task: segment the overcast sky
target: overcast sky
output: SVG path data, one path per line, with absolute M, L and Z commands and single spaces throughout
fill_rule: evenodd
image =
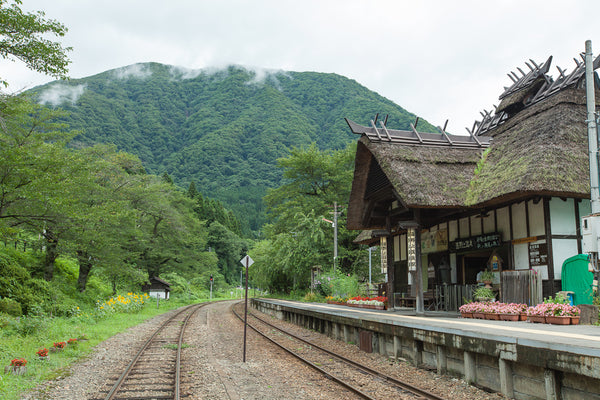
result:
M 70 29 L 62 43 L 72 47 L 70 73 L 71 78 L 79 78 L 135 63 L 152 61 L 190 68 L 222 67 L 231 64 L 279 70 L 324 72 L 340 74 L 354 80 L 436 125 L 442 125 L 449 118 L 448 130 L 453 133 L 466 133 L 483 109 L 491 110 L 505 87 L 511 83 L 506 74 L 519 67 L 527 72 L 524 62 L 531 59 L 540 64 L 553 54 L 554 58 L 550 74 L 557 77 L 556 64 L 569 72 L 576 66 L 572 59 L 585 50 L 585 40 L 591 39 L 595 56 L 600 52 L 600 1 L 528 0 L 509 1 L 419 0 L 301 0 L 297 1 L 275 0 L 144 0 L 23 0 L 22 8 L 29 11 L 44 10 L 47 17 L 64 23 Z M 15 91 L 51 81 L 48 77 L 28 71 L 21 63 L 0 62 L 1 76 L 10 82 L 10 90 Z

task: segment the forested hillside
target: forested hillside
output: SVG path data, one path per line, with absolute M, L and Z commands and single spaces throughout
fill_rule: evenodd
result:
M 157 175 L 168 174 L 179 186 L 187 188 L 192 181 L 203 196 L 219 200 L 243 219 L 241 228 L 246 234 L 259 229 L 266 220 L 262 199 L 268 188 L 279 187 L 282 177 L 281 170 L 275 167 L 278 158 L 287 156 L 292 148 L 305 148 L 315 142 L 320 149 L 341 149 L 354 139 L 342 118 L 347 117 L 365 124 L 377 114 L 389 114 L 388 125 L 395 128 L 408 129 L 415 116 L 354 81 L 338 75 L 312 72 L 275 72 L 253 71 L 235 65 L 221 70 L 190 70 L 154 63 L 144 63 L 108 71 L 88 78 L 54 82 L 34 89 L 38 102 L 64 108 L 71 113 L 64 120 L 74 129 L 82 131 L 73 142 L 76 147 L 102 143 L 115 143 L 119 149 L 139 156 L 148 172 Z M 418 127 L 421 131 L 436 131 L 423 120 Z

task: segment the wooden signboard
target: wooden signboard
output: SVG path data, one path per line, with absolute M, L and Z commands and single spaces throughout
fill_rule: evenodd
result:
M 545 265 L 547 265 L 547 256 L 548 252 L 546 243 L 538 243 L 534 244 L 529 242 L 529 261 L 530 267 Z

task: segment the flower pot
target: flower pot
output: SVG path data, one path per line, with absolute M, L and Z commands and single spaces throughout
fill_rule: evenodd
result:
M 519 321 L 520 317 L 520 315 L 515 313 L 516 314 L 500 314 L 500 320 L 509 321 Z
M 12 366 L 10 365 L 5 367 L 5 374 L 10 374 L 20 376 L 18 375 L 23 375 L 27 373 L 27 366 Z
M 473 313 L 465 312 L 461 312 L 461 317 L 464 318 L 473 318 Z
M 48 360 L 49 357 L 47 356 L 38 356 L 39 360 L 44 361 Z
M 580 316 L 576 316 L 574 317 L 570 317 L 571 319 L 571 325 L 577 325 L 579 324 Z
M 500 318 L 499 314 L 495 313 L 491 313 L 487 312 L 483 314 L 485 314 L 485 319 L 488 320 L 500 320 Z
M 562 325 L 567 325 L 571 324 L 571 317 L 567 316 L 546 316 L 546 322 L 551 324 Z
M 529 322 L 536 323 L 545 323 L 545 316 L 535 315 L 529 315 L 527 319 Z
M 527 321 L 527 313 L 520 313 L 519 316 L 519 321 Z
M 485 319 L 485 314 L 482 312 L 473 312 L 473 318 L 478 319 Z

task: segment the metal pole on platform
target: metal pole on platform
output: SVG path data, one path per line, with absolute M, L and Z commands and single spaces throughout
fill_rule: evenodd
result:
M 593 70 L 593 61 L 591 40 L 585 41 L 585 70 L 587 115 L 588 139 L 590 177 L 591 203 L 591 213 L 594 214 L 600 213 L 600 200 L 599 179 L 598 156 L 598 139 L 595 108 L 595 94 Z
M 246 348 L 247 326 L 247 319 L 248 297 L 248 270 L 249 266 L 253 264 L 253 260 L 247 255 L 241 260 L 242 266 L 244 264 L 246 273 L 245 292 L 245 300 L 244 323 L 243 346 L 243 361 L 245 364 L 246 358 Z

